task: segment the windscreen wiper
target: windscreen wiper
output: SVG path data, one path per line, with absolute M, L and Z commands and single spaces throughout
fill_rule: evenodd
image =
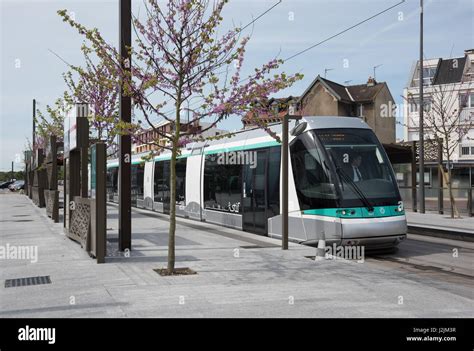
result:
M 350 177 L 343 171 L 341 167 L 337 166 L 336 165 L 336 170 L 340 177 L 344 179 L 347 183 L 351 185 L 354 191 L 361 201 L 367 208 L 369 212 L 373 212 L 374 208 L 370 202 L 360 189 Z

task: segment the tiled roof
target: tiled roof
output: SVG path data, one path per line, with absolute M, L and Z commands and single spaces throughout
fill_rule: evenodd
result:
M 339 96 L 342 100 L 351 101 L 352 101 L 351 97 L 349 95 L 346 90 L 346 87 L 338 83 L 328 80 L 324 78 L 320 77 L 320 79 L 328 85 L 335 93 L 339 95 Z
M 372 101 L 380 90 L 381 90 L 384 84 L 385 83 L 377 83 L 372 86 L 368 86 L 367 84 L 356 85 L 352 85 L 347 87 L 354 101 L 359 102 Z
M 307 92 L 309 92 L 315 84 L 319 81 L 326 85 L 328 87 L 337 95 L 336 97 L 345 102 L 367 102 L 372 101 L 380 90 L 381 90 L 385 83 L 379 83 L 375 82 L 375 84 L 370 86 L 366 84 L 353 85 L 345 86 L 340 84 L 318 76 L 308 88 L 302 96 L 305 96 Z

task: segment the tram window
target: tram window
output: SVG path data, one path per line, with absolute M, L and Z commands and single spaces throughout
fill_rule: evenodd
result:
M 136 200 L 136 198 L 141 198 L 143 197 L 144 167 L 144 163 L 140 164 L 132 165 L 131 174 L 131 192 L 133 200 Z
M 337 197 L 334 184 L 330 176 L 329 171 L 325 165 L 324 157 L 318 148 L 313 134 L 306 133 L 299 136 L 290 147 L 291 151 L 291 159 L 294 178 L 297 194 L 301 209 L 312 209 L 328 207 L 336 207 L 336 201 Z
M 372 205 L 382 205 L 388 203 L 395 203 L 399 197 L 393 172 L 387 157 L 384 151 L 373 132 L 368 129 L 344 129 L 340 129 L 322 130 L 314 131 L 325 148 L 336 168 L 345 173 L 346 177 L 350 178 L 363 193 L 365 197 L 371 200 Z M 355 206 L 360 205 L 360 201 L 359 196 L 349 182 L 342 177 L 339 178 L 342 200 L 345 206 Z
M 163 202 L 169 203 L 170 195 L 170 162 L 169 160 L 167 161 L 163 161 L 163 182 L 162 186 L 163 194 Z
M 169 160 L 165 161 L 155 161 L 154 186 L 154 201 L 156 202 L 169 203 L 170 197 L 170 161 Z M 176 204 L 184 204 L 185 184 L 186 162 L 186 158 L 176 160 Z
M 280 173 L 281 151 L 281 147 L 270 147 L 270 153 L 268 165 L 268 205 L 269 215 L 272 216 L 278 215 L 280 212 L 280 185 L 279 187 L 280 179 Z
M 156 162 L 155 164 L 154 185 L 154 201 L 157 202 L 163 202 L 164 200 L 164 193 L 163 189 L 164 181 L 164 177 L 163 170 L 164 162 Z
M 241 186 L 242 182 L 241 177 L 241 165 L 218 164 L 216 155 L 207 155 L 206 157 L 204 171 L 204 200 L 205 208 L 215 210 L 230 212 L 241 213 L 241 208 L 240 204 L 241 198 Z
M 107 168 L 107 183 L 106 185 L 107 189 L 107 193 L 110 195 L 117 195 L 118 193 L 118 169 L 117 167 Z
M 137 194 L 142 197 L 143 197 L 144 193 L 144 169 L 145 165 L 143 164 L 139 164 L 137 170 Z
M 181 158 L 176 160 L 176 203 L 179 205 L 184 205 L 185 203 L 185 189 L 186 177 L 185 179 L 186 173 L 186 158 Z

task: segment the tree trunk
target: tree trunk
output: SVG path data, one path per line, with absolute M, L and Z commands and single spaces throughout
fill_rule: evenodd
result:
M 454 200 L 452 192 L 451 175 L 451 171 L 450 167 L 449 158 L 448 159 L 448 178 L 447 182 L 449 195 L 450 199 L 451 214 L 451 218 L 454 218 Z
M 170 211 L 169 224 L 170 222 L 169 231 L 168 254 L 168 267 L 167 267 L 169 274 L 173 273 L 175 269 L 175 241 L 176 219 L 176 162 L 178 150 L 179 137 L 180 133 L 180 103 L 178 98 L 177 107 L 175 123 L 175 128 L 173 138 L 172 152 L 170 164 Z
M 173 141 L 172 154 L 170 164 L 170 211 L 169 224 L 170 222 L 169 231 L 168 254 L 168 271 L 170 274 L 174 272 L 175 266 L 175 240 L 176 218 L 176 203 L 175 199 L 176 195 L 176 165 L 177 143 Z
M 450 199 L 451 214 L 451 218 L 454 218 L 455 214 L 459 219 L 459 213 L 456 206 L 455 201 L 452 190 L 452 183 L 451 181 L 452 177 L 450 163 L 450 158 L 448 154 L 447 159 L 447 167 L 448 171 L 447 177 L 445 172 L 443 171 L 444 180 L 448 187 L 448 191 Z

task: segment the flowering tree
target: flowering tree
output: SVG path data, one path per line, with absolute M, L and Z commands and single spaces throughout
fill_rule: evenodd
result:
M 180 145 L 190 138 L 196 138 L 196 133 L 201 134 L 201 141 L 203 133 L 225 119 L 235 116 L 241 117 L 249 113 L 255 114 L 268 113 L 268 106 L 261 102 L 267 100 L 270 95 L 288 87 L 301 78 L 301 74 L 289 75 L 281 72 L 277 73 L 282 61 L 274 59 L 258 68 L 245 78 L 241 74 L 244 61 L 246 46 L 250 37 L 241 37 L 241 30 L 237 28 L 230 29 L 222 35 L 217 34 L 223 20 L 222 11 L 228 0 L 170 0 L 163 7 L 155 0 L 149 0 L 145 5 L 146 15 L 144 21 L 137 18 L 133 20 L 136 37 L 136 48 L 132 50 L 132 63 L 130 71 L 125 70 L 116 49 L 104 41 L 97 29 L 89 30 L 71 19 L 64 10 L 61 14 L 63 19 L 75 27 L 92 42 L 98 56 L 108 60 L 109 64 L 120 76 L 125 91 L 132 99 L 135 108 L 139 110 L 145 121 L 138 121 L 143 129 L 152 129 L 158 137 L 155 141 L 160 147 L 171 151 L 170 172 L 170 216 L 168 261 L 167 274 L 175 273 L 176 182 L 176 172 L 175 167 Z M 198 131 L 183 127 L 183 113 L 190 115 L 189 125 L 205 120 L 212 122 L 208 126 Z M 172 133 L 166 134 L 156 127 L 152 120 L 157 117 L 172 124 Z M 189 101 L 197 97 L 200 102 L 192 108 Z M 263 128 L 276 137 L 266 125 L 260 124 Z M 166 110 L 172 107 L 172 116 Z
M 62 75 L 70 92 L 65 92 L 65 100 L 71 105 L 75 102 L 81 102 L 88 103 L 92 110 L 92 114 L 89 118 L 91 129 L 94 133 L 91 137 L 91 142 L 98 140 L 106 143 L 109 156 L 117 151 L 116 136 L 118 134 L 119 116 L 119 105 L 118 107 L 119 88 L 118 77 L 113 70 L 100 59 L 94 59 L 90 56 L 94 51 L 83 43 L 81 48 L 84 57 L 85 67 L 70 65 L 71 70 Z
M 35 110 L 37 116 L 35 121 L 37 130 L 37 133 L 35 143 L 35 148 L 44 148 L 46 142 L 50 136 L 56 136 L 58 142 L 63 141 L 64 125 L 64 110 L 65 102 L 64 98 L 58 98 L 55 102 L 53 106 L 46 105 L 46 112 L 48 116 L 47 118 L 40 109 Z

